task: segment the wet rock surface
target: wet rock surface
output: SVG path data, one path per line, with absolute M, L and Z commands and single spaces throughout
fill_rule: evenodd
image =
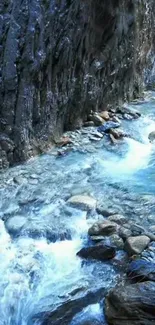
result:
M 104 261 L 111 259 L 115 256 L 116 252 L 114 247 L 110 246 L 102 245 L 103 244 L 98 244 L 98 245 L 90 247 L 85 247 L 80 250 L 77 254 L 80 257 L 90 259 L 94 259 Z
M 155 263 L 151 262 L 142 259 L 138 259 L 136 260 L 131 262 L 128 267 L 127 274 L 130 279 L 134 282 L 136 282 L 143 281 L 141 282 L 148 281 L 155 281 Z
M 91 236 L 105 236 L 110 235 L 116 232 L 117 226 L 117 224 L 115 223 L 113 223 L 109 221 L 104 220 L 106 221 L 104 221 L 100 223 L 95 223 L 90 229 L 89 227 L 88 234 Z
M 106 299 L 106 308 L 105 308 L 107 319 L 109 324 L 114 325 L 136 325 L 140 324 L 145 325 L 152 325 L 155 320 L 155 283 L 150 281 L 141 283 L 133 284 L 125 286 L 119 286 L 110 292 Z
M 88 292 L 84 292 L 78 296 L 78 295 L 62 304 L 58 305 L 56 309 L 48 313 L 49 312 L 42 313 L 36 316 L 33 320 L 34 321 L 42 319 L 41 320 L 43 325 L 52 325 L 50 324 L 57 325 L 69 325 L 74 315 L 82 310 L 82 309 L 90 304 L 94 304 L 98 302 L 103 297 L 105 293 L 105 289 L 94 289 L 94 291 Z M 97 323 L 93 323 L 97 325 L 99 324 Z
M 92 197 L 91 197 L 84 195 L 77 195 L 72 197 L 66 202 L 69 204 L 75 207 L 78 207 L 82 209 L 87 210 L 95 209 L 96 205 L 96 200 Z
M 127 238 L 125 243 L 124 248 L 128 254 L 132 256 L 132 255 L 137 254 L 141 254 L 144 250 L 149 245 L 150 241 L 149 237 L 143 235 L 141 236 L 129 237 Z

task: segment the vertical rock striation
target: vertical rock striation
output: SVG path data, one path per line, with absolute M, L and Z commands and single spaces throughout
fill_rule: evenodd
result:
M 72 129 L 80 125 L 91 110 L 106 109 L 111 105 L 116 105 L 135 96 L 140 92 L 144 79 L 149 80 L 148 73 L 153 66 L 154 40 L 154 27 L 155 5 L 153 0 L 108 0 L 78 0 L 1 0 L 0 5 L 0 169 L 17 162 L 25 160 L 44 149 L 66 129 Z

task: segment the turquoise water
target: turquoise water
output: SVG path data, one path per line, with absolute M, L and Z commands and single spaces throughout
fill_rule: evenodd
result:
M 35 314 L 43 315 L 45 310 L 53 310 L 56 306 L 61 305 L 70 297 L 70 293 L 79 287 L 85 287 L 88 291 L 103 287 L 107 289 L 114 285 L 119 275 L 112 264 L 95 262 L 83 264 L 76 255 L 77 251 L 87 242 L 87 232 L 89 225 L 86 213 L 69 207 L 66 202 L 69 197 L 76 194 L 86 194 L 94 196 L 97 200 L 108 208 L 116 208 L 118 212 L 125 214 L 127 217 L 143 223 L 149 225 L 147 217 L 154 214 L 155 206 L 154 196 L 155 192 L 155 145 L 148 142 L 148 134 L 155 129 L 155 102 L 153 97 L 140 105 L 132 106 L 143 114 L 138 120 L 122 122 L 122 126 L 131 136 L 113 147 L 104 139 L 99 142 L 91 144 L 92 153 L 85 150 L 83 154 L 77 150 L 69 153 L 66 157 L 58 159 L 51 152 L 7 171 L 1 176 L 0 185 L 0 214 L 1 218 L 0 231 L 0 259 L 1 263 L 0 274 L 0 312 L 1 316 L 0 325 L 18 325 L 41 324 L 42 320 L 35 319 Z M 96 324 L 103 323 L 103 315 L 99 305 L 91 302 L 90 306 L 78 311 L 70 325 L 79 324 L 88 314 L 95 319 Z M 24 219 L 24 226 L 18 228 L 18 233 L 14 234 L 7 227 L 8 220 L 21 215 Z M 19 176 L 23 179 L 19 183 L 13 180 Z M 94 211 L 94 215 L 89 217 L 98 218 Z

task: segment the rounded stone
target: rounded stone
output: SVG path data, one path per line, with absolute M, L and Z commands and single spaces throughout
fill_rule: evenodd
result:
M 147 247 L 150 242 L 150 238 L 144 235 L 140 236 L 130 237 L 126 240 L 124 247 L 125 251 L 131 256 L 135 254 L 141 254 L 146 247 L 147 249 Z
M 151 141 L 149 142 L 153 142 L 155 139 L 155 131 L 153 131 L 149 134 L 148 139 Z
M 25 217 L 21 216 L 15 216 L 10 218 L 6 221 L 5 225 L 9 233 L 11 233 L 15 235 L 19 233 L 25 225 L 27 223 L 27 219 Z
M 104 221 L 102 222 L 96 223 L 91 226 L 88 231 L 88 234 L 91 236 L 107 236 L 112 234 L 116 232 L 117 228 L 117 224 L 115 223 L 113 223 L 109 221 Z
M 109 237 L 109 238 L 112 244 L 118 249 L 123 250 L 124 246 L 124 244 L 123 239 L 118 236 L 117 234 L 114 234 Z
M 79 209 L 86 210 L 91 210 L 96 208 L 96 200 L 93 198 L 89 196 L 85 195 L 76 195 L 72 197 L 66 202 L 68 203 L 74 207 L 81 208 Z
M 120 225 L 122 225 L 126 223 L 127 221 L 127 220 L 123 215 L 117 214 L 115 215 L 113 215 L 108 218 L 108 220 L 116 223 Z

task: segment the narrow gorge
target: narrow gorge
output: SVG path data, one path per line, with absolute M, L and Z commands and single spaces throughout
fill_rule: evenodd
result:
M 36 0 L 31 1 L 25 0 L 2 0 L 0 6 L 0 133 L 0 166 L 4 168 L 17 162 L 25 160 L 44 151 L 59 138 L 63 131 L 80 127 L 87 118 L 91 110 L 105 110 L 112 106 L 116 107 L 124 101 L 137 97 L 142 90 L 143 81 L 149 82 L 154 63 L 154 18 L 155 6 L 154 1 L 141 0 L 135 1 L 127 0 L 111 0 L 107 3 L 101 0 L 91 1 L 86 0 L 82 1 Z
M 155 140 L 155 2 L 151 0 L 40 0 L 1 0 L 0 7 L 0 262 L 0 325 L 155 325 Z

